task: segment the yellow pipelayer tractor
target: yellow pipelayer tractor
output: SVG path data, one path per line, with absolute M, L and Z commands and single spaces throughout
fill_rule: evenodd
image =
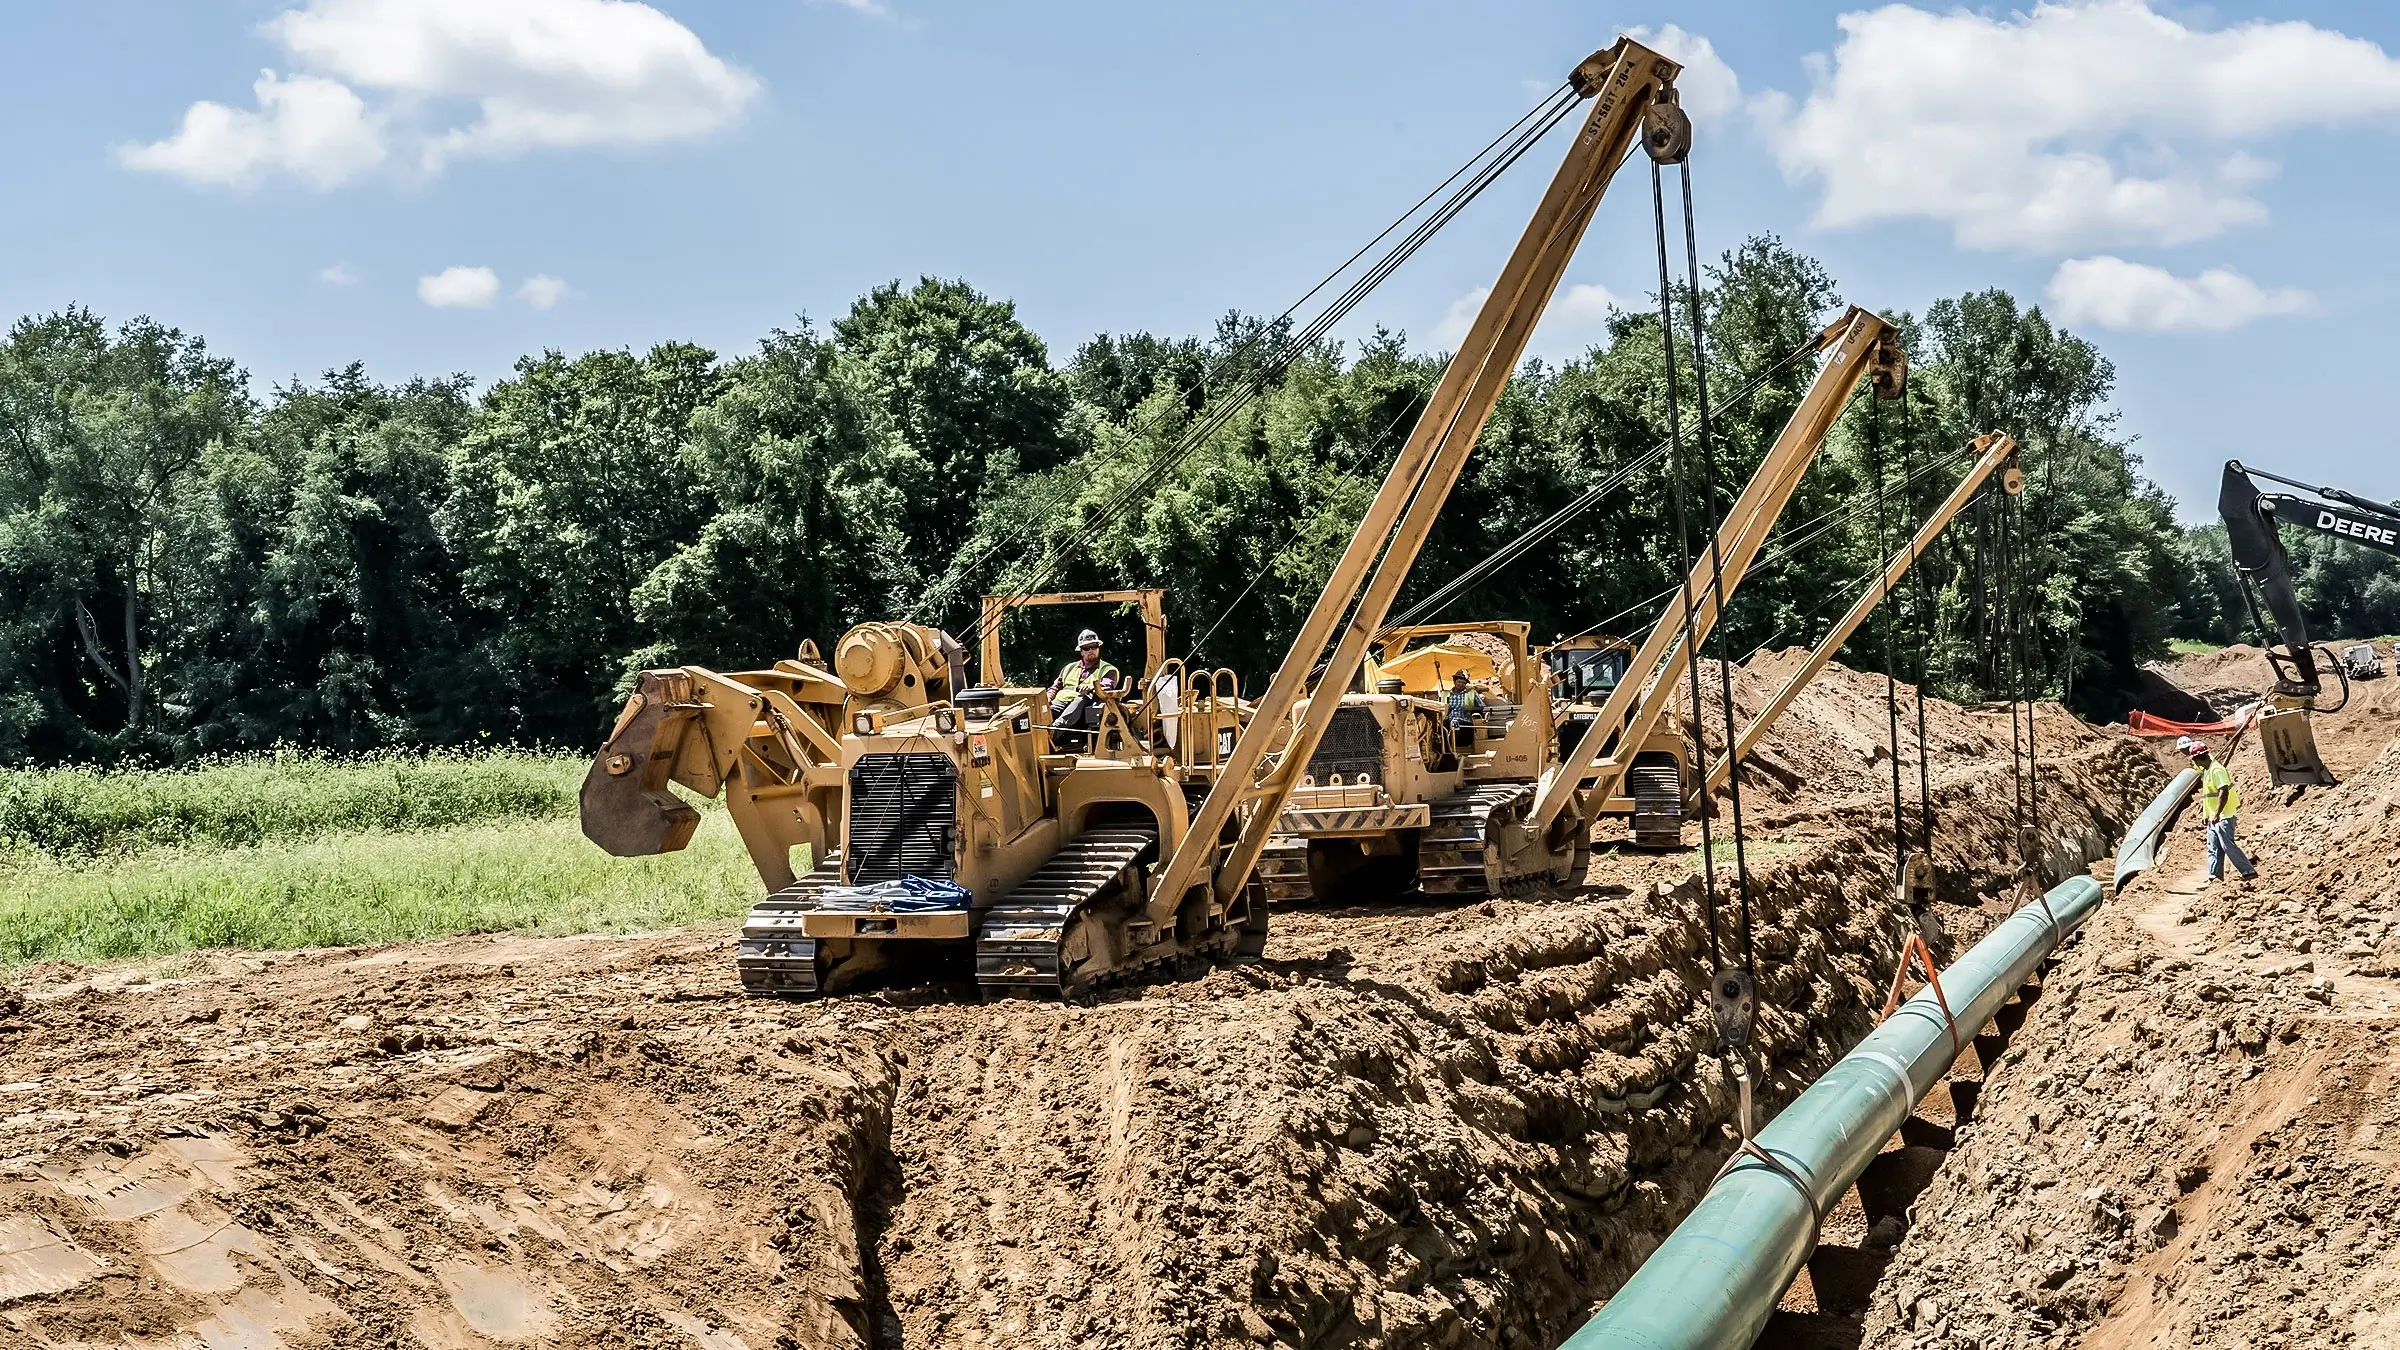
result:
M 1370 693 L 1345 694 L 1282 813 L 1279 829 L 1258 864 L 1258 880 L 1272 901 L 1405 893 L 1500 894 L 1542 884 L 1567 885 L 1578 879 L 1588 852 L 1589 820 L 1575 812 L 1562 817 L 1547 845 L 1515 827 L 1541 771 L 1553 761 L 1556 737 L 1549 680 L 1528 649 L 1530 626 L 1519 621 L 1406 626 L 1384 631 L 1364 668 Z M 1479 719 L 1462 735 L 1450 725 L 1446 700 L 1454 675 L 1463 673 L 1488 696 Z
M 1579 879 L 1594 817 L 1603 813 L 1631 814 L 1641 843 L 1674 846 L 1687 797 L 1699 789 L 1683 727 L 1671 708 L 1683 670 L 1682 605 L 1672 601 L 1640 649 L 1625 657 L 1597 705 L 1570 701 L 1600 692 L 1599 682 L 1553 688 L 1554 664 L 1577 668 L 1576 648 L 1530 660 L 1524 624 L 1486 623 L 1397 629 L 1378 635 L 1396 686 L 1341 695 L 1331 720 L 1343 732 L 1327 737 L 1277 823 L 1277 840 L 1261 873 L 1276 898 L 1338 898 L 1346 880 L 1369 877 L 1435 893 L 1506 893 Z M 1871 376 L 1879 391 L 1898 392 L 1906 360 L 1888 323 L 1855 306 L 1818 336 L 1818 350 L 1832 353 L 1719 532 L 1729 599 L 1854 389 Z M 1407 649 L 1415 636 L 1451 637 L 1480 632 L 1507 642 L 1513 670 L 1506 701 L 1486 713 L 1498 732 L 1486 753 L 1451 748 L 1437 691 L 1407 676 L 1440 668 L 1442 647 Z M 1688 581 L 1696 602 L 1695 631 L 1703 640 L 1716 619 L 1705 552 Z M 1609 658 L 1606 639 L 1589 648 Z M 1627 672 L 1656 672 L 1655 684 Z
M 1665 710 L 1632 759 L 1616 793 L 1605 801 L 1584 803 L 1590 817 L 1626 817 L 1632 844 L 1645 848 L 1679 848 L 1689 797 L 1697 789 L 1689 736 L 1682 716 L 1672 707 Z M 1572 755 L 1599 720 L 1605 700 L 1628 672 L 1634 649 L 1625 639 L 1585 634 L 1540 648 L 1534 653 L 1552 679 L 1559 726 L 1556 750 L 1562 760 Z
M 756 993 L 812 993 L 883 963 L 902 945 L 971 947 L 976 977 L 987 992 L 1050 991 L 1068 996 L 1128 974 L 1262 947 L 1268 907 L 1251 874 L 1290 792 L 1299 787 L 1339 700 L 1301 701 L 1321 653 L 1329 688 L 1348 687 L 1614 174 L 1639 138 L 1656 153 L 1679 153 L 1690 132 L 1672 93 L 1677 65 L 1627 39 L 1579 64 L 1532 134 L 1590 104 L 1562 164 L 1267 689 L 1248 707 L 1226 677 L 1162 660 L 1129 689 L 1111 691 L 1096 745 L 1053 746 L 1046 701 L 1029 688 L 962 688 L 952 662 L 937 670 L 919 657 L 945 650 L 941 635 L 903 625 L 865 625 L 842 638 L 832 674 L 846 692 L 837 718 L 822 680 L 805 717 L 835 729 L 831 745 L 806 737 L 790 777 L 840 794 L 840 841 L 810 874 L 777 887 L 744 928 L 737 961 L 745 987 Z M 792 716 L 768 682 L 709 684 L 708 764 L 735 764 Z M 685 753 L 645 742 L 646 698 L 602 750 L 594 775 L 623 780 L 644 766 L 640 795 L 657 815 L 674 816 L 668 777 L 703 792 L 729 771 L 675 773 Z M 853 667 L 883 692 L 879 706 L 854 706 Z M 638 842 L 680 846 L 673 826 L 648 830 Z M 747 839 L 759 812 L 736 812 Z

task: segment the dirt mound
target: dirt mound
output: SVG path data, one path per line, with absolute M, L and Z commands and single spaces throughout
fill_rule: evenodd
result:
M 2262 649 L 2242 643 L 2215 651 L 2183 654 L 2145 668 L 2145 674 L 2158 676 L 2175 691 L 2197 702 L 2216 718 L 2230 717 L 2238 708 L 2265 695 L 2275 687 L 2275 674 Z M 2162 716 L 2175 715 L 2144 702 L 2143 707 Z M 2182 717 L 2175 720 L 2208 720 L 2200 717 Z
M 1278 914 L 1268 961 L 1073 1009 L 1023 1001 L 979 1006 L 958 983 L 800 1004 L 743 1001 L 717 929 L 629 939 L 465 939 L 364 951 L 204 957 L 171 974 L 51 968 L 24 973 L 0 1023 L 0 1328 L 42 1347 L 178 1336 L 249 1350 L 322 1344 L 768 1346 L 1534 1346 L 1553 1343 L 1645 1257 L 1725 1157 L 1729 1102 L 1701 998 L 1709 945 L 1691 858 L 1602 855 L 1579 894 L 1552 901 Z M 1752 903 L 1769 1101 L 1787 1100 L 1872 1024 L 1907 918 L 1893 901 L 1873 752 L 1846 739 L 1871 684 L 1840 672 L 1805 696 L 1770 748 L 1801 778 L 1754 835 Z M 1988 921 L 1982 885 L 2008 873 L 2006 716 L 1932 704 L 1927 729 L 1962 753 L 1937 760 L 1938 844 L 1953 931 L 1971 937 Z M 2043 764 L 2048 848 L 2078 862 L 2116 833 L 2160 777 L 2138 744 L 2057 717 Z
M 1810 820 L 1837 818 L 1863 831 L 1889 836 L 1897 735 L 1899 792 L 1913 833 L 1919 805 L 1919 717 L 1922 712 L 1927 785 L 1936 790 L 1972 780 L 2001 795 L 1984 798 L 1980 809 L 2009 814 L 2022 793 L 2038 808 L 2043 784 L 2028 784 L 2006 766 L 2029 745 L 2047 780 L 2048 762 L 2082 753 L 2093 743 L 2093 730 L 2056 703 L 2039 703 L 2030 716 L 2005 704 L 1969 708 L 1927 697 L 1905 681 L 1888 685 L 1884 677 L 1830 664 L 1778 720 L 1769 736 L 1744 763 L 1744 803 L 1749 824 L 1776 831 Z M 1746 727 L 1806 658 L 1805 650 L 1785 649 L 1758 655 L 1734 670 L 1733 693 L 1737 727 Z M 1704 668 L 1702 729 L 1713 755 L 1720 752 L 1724 722 L 1716 666 Z M 2080 860 L 2113 846 L 2113 840 L 2052 838 L 2053 870 L 2080 870 Z M 1992 879 L 1979 876 L 1967 888 L 1989 889 Z
M 2263 871 L 2257 887 L 2204 886 L 2196 824 L 2187 817 L 2163 866 L 2108 905 L 2050 981 L 2051 992 L 1986 1091 L 1976 1124 L 1916 1206 L 1917 1226 L 1886 1274 L 1868 1324 L 1867 1345 L 2400 1346 L 2400 1184 L 2390 1147 L 2400 1130 L 2400 925 L 2390 899 L 2400 892 L 2400 692 L 2390 680 L 2361 685 L 2349 709 L 2313 719 L 2321 751 L 2344 784 L 2290 800 L 2267 783 L 2254 749 L 2236 752 L 2244 838 Z

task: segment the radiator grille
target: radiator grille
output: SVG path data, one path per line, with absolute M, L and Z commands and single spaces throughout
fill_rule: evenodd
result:
M 1586 737 L 1598 723 L 1598 713 L 1572 713 L 1557 729 L 1558 758 L 1563 762 L 1572 761 L 1581 753 Z
M 1320 785 L 1329 782 L 1331 775 L 1339 773 L 1349 782 L 1362 773 L 1370 774 L 1373 782 L 1384 782 L 1386 778 L 1383 762 L 1384 738 L 1373 708 L 1346 704 L 1336 710 L 1306 770 Z
M 909 875 L 946 881 L 955 874 L 957 773 L 951 757 L 940 753 L 864 754 L 850 772 L 846 842 L 850 884 L 870 884 Z

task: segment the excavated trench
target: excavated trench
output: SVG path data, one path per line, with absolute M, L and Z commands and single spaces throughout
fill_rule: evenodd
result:
M 972 1003 L 947 987 L 781 1005 L 737 996 L 720 931 L 588 940 L 464 939 L 357 952 L 210 956 L 172 978 L 58 967 L 25 972 L 0 1027 L 0 1342 L 63 1347 L 185 1335 L 215 1346 L 544 1344 L 731 1347 L 1553 1345 L 1623 1280 L 1697 1198 L 1725 1154 L 1731 1105 L 1700 999 L 1708 939 L 1691 858 L 1604 853 L 1574 898 L 1278 914 L 1268 961 L 1083 1007 Z M 1768 1101 L 1789 1100 L 1872 1025 L 1908 920 L 1890 891 L 1889 811 L 1854 704 L 1882 686 L 1835 670 L 1803 699 L 1769 747 L 1809 771 L 1798 788 L 1759 787 L 1750 859 Z M 2007 718 L 1929 704 L 1945 930 L 1962 947 L 2007 908 Z M 2056 715 L 2044 718 L 2044 847 L 2064 869 L 2102 854 L 2159 780 L 2139 746 Z

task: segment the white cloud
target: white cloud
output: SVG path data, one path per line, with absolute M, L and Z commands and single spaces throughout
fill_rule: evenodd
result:
M 2256 148 L 2294 130 L 2386 122 L 2400 111 L 2400 65 L 2373 43 L 2304 22 L 2251 22 L 2205 31 L 2151 10 L 2142 0 L 2044 4 L 1999 16 L 1962 9 L 1936 14 L 1898 3 L 1840 16 L 1841 41 L 1830 55 L 1810 58 L 1814 87 L 1801 103 L 1775 93 L 1754 102 L 1786 176 L 1822 189 L 1816 223 L 1840 228 L 1902 217 L 1946 222 L 1962 247 L 2066 250 L 2127 243 L 2176 244 L 2207 238 L 2267 217 L 2254 190 L 2278 168 Z
M 484 309 L 492 307 L 498 295 L 500 283 L 494 271 L 486 266 L 452 266 L 437 274 L 420 277 L 416 291 L 422 303 L 435 308 L 467 308 Z
M 360 278 L 358 274 L 345 263 L 338 262 L 321 269 L 317 274 L 318 280 L 329 285 L 345 287 L 356 284 Z
M 526 279 L 515 292 L 515 297 L 536 309 L 549 310 L 568 292 L 567 284 L 561 279 L 543 274 L 537 274 Z
M 386 158 L 379 120 L 352 90 L 339 82 L 308 75 L 281 76 L 265 70 L 253 87 L 257 108 L 254 112 L 204 100 L 187 108 L 176 134 L 155 143 L 119 147 L 119 161 L 133 169 L 171 174 L 194 182 L 246 187 L 273 173 L 289 174 L 321 190 L 336 186 Z
M 1466 335 L 1475 316 L 1489 296 L 1492 288 L 1486 286 L 1477 288 L 1453 301 L 1441 320 L 1434 326 L 1433 335 L 1437 348 L 1454 351 Z
M 1542 325 L 1573 333 L 1596 333 L 1603 331 L 1609 312 L 1626 307 L 1619 297 L 1598 284 L 1579 283 L 1570 285 L 1554 296 L 1542 319 Z
M 828 3 L 860 13 L 879 18 L 891 18 L 891 10 L 879 0 L 818 0 L 819 3 Z
M 761 90 L 757 78 L 709 53 L 696 35 L 666 14 L 636 0 L 309 0 L 267 22 L 261 30 L 311 73 L 261 78 L 255 113 L 206 102 L 193 105 L 176 137 L 123 152 L 126 164 L 203 182 L 245 185 L 274 172 L 289 173 L 322 188 L 336 186 L 397 150 L 412 155 L 427 173 L 460 156 L 505 155 L 540 148 L 644 145 L 705 135 L 736 122 Z
M 1681 64 L 1683 68 L 1675 83 L 1682 106 L 1691 117 L 1701 122 L 1731 116 L 1745 105 L 1737 76 L 1717 53 L 1708 37 L 1689 32 L 1669 23 L 1654 32 L 1644 26 L 1627 29 L 1628 37 Z M 1709 128 L 1700 125 L 1694 131 L 1704 134 Z
M 1581 351 L 1602 338 L 1610 311 L 1625 308 L 1623 301 L 1599 284 L 1573 283 L 1554 294 L 1540 321 L 1529 346 L 1551 352 Z M 1432 331 L 1438 348 L 1455 350 L 1490 294 L 1490 287 L 1480 287 L 1454 300 Z
M 2047 298 L 2060 321 L 2132 332 L 2223 332 L 2260 318 L 2305 312 L 2313 305 L 2310 295 L 2295 289 L 2266 290 L 2235 271 L 2213 267 L 2192 278 L 2178 277 L 2161 268 L 2129 262 L 2111 255 L 2063 261 L 2047 285 Z

